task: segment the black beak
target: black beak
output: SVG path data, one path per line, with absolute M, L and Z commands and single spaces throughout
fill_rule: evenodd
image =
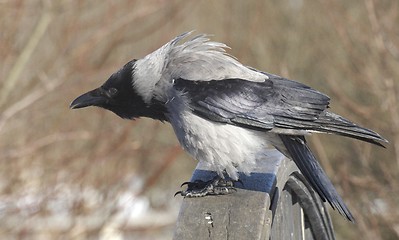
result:
M 94 106 L 99 106 L 105 102 L 106 101 L 105 97 L 100 94 L 100 89 L 97 88 L 82 95 L 78 97 L 70 104 L 70 108 L 72 109 L 85 108 L 83 107 Z

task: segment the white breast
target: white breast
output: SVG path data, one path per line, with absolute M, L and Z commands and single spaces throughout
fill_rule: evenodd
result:
M 220 176 L 223 176 L 224 169 L 231 178 L 237 180 L 239 171 L 249 174 L 255 165 L 257 160 L 268 157 L 267 155 L 271 148 L 275 149 L 272 144 L 268 139 L 273 136 L 268 133 L 250 130 L 227 124 L 218 123 L 209 121 L 194 114 L 189 111 L 183 110 L 187 107 L 180 99 L 176 98 L 167 105 L 170 112 L 169 120 L 173 128 L 180 143 L 186 151 L 196 159 L 200 161 L 204 161 L 213 166 Z

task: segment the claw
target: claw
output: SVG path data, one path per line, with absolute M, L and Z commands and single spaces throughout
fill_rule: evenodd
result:
M 174 195 L 174 197 L 177 197 L 175 196 L 179 194 L 182 195 L 182 191 L 177 191 Z
M 207 183 L 201 180 L 195 180 L 192 182 L 186 182 L 182 183 L 180 187 L 183 187 L 184 185 L 188 185 L 188 188 L 191 188 L 192 186 L 196 187 L 194 186 L 201 184 L 205 184 Z
M 182 187 L 185 185 L 188 185 L 192 182 L 184 182 L 179 186 Z
M 239 182 L 243 185 L 242 181 L 238 180 L 237 181 L 227 180 L 218 176 L 217 176 L 212 179 L 208 181 L 196 180 L 192 182 L 185 182 L 181 184 L 181 188 L 182 187 L 187 184 L 187 189 L 185 190 L 176 192 L 174 196 L 179 194 L 184 197 L 202 197 L 208 195 L 223 195 L 232 193 L 233 191 L 237 192 L 237 189 L 234 188 L 234 183 Z

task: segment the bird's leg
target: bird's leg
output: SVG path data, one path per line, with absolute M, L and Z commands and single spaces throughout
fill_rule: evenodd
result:
M 182 186 L 187 185 L 187 189 L 185 190 L 176 192 L 175 196 L 179 194 L 182 196 L 187 197 L 203 197 L 207 195 L 224 195 L 229 194 L 236 191 L 234 184 L 236 181 L 225 179 L 217 175 L 212 179 L 208 181 L 196 180 L 193 182 L 186 182 L 181 185 Z

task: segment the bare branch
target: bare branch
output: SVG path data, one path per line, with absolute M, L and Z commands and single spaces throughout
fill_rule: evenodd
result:
M 3 87 L 0 92 L 0 107 L 3 106 L 9 95 L 18 82 L 21 73 L 22 73 L 25 66 L 31 57 L 33 52 L 36 48 L 41 38 L 46 31 L 52 19 L 52 14 L 50 9 L 47 4 L 44 5 L 48 7 L 46 7 L 43 12 L 39 21 L 30 38 L 10 71 L 9 75 L 6 79 Z

